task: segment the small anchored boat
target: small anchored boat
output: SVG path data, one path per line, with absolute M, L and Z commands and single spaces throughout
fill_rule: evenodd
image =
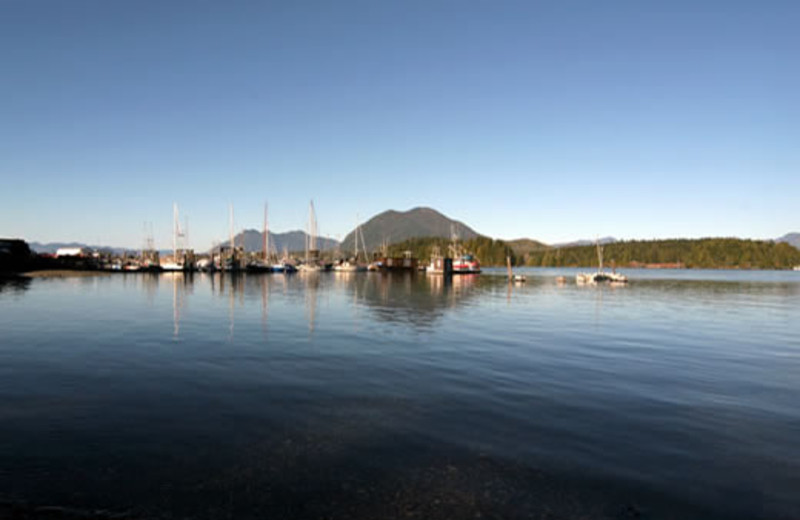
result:
M 583 285 L 587 284 L 610 283 L 628 283 L 628 278 L 624 275 L 613 271 L 609 273 L 603 271 L 603 249 L 598 240 L 596 243 L 599 267 L 597 272 L 593 273 L 578 273 L 576 276 L 576 283 Z

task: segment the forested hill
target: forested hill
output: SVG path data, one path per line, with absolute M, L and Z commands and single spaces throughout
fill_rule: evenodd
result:
M 365 250 L 374 251 L 384 243 L 393 244 L 417 237 L 451 237 L 451 231 L 455 230 L 460 239 L 472 239 L 481 235 L 462 222 L 454 220 L 431 208 L 419 207 L 403 212 L 388 210 L 373 217 L 361 226 L 361 233 L 365 242 Z M 346 236 L 341 245 L 342 251 L 353 251 L 355 236 L 354 230 Z
M 786 243 L 728 238 L 710 238 L 706 239 L 683 239 L 640 241 L 623 241 L 603 246 L 604 265 L 608 266 L 615 265 L 619 267 L 658 266 L 669 266 L 673 264 L 689 268 L 787 269 L 800 264 L 800 251 Z M 519 261 L 528 266 L 554 267 L 571 266 L 589 267 L 598 265 L 596 246 L 580 246 L 578 247 L 551 248 L 527 252 Z

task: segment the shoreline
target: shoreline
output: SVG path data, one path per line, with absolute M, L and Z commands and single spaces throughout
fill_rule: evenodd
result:
M 77 270 L 55 269 L 49 270 L 31 271 L 20 273 L 18 276 L 22 278 L 55 278 L 78 277 L 101 276 L 107 276 L 111 274 L 110 272 L 98 270 Z

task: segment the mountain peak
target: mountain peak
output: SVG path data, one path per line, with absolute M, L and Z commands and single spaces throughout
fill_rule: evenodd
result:
M 787 243 L 800 250 L 800 232 L 791 232 L 793 233 L 788 233 L 774 241 L 778 242 L 782 242 Z
M 453 227 L 460 239 L 472 239 L 481 235 L 460 221 L 451 219 L 435 209 L 429 207 L 419 206 L 406 211 L 388 210 L 375 215 L 361 226 L 361 231 L 368 251 L 375 250 L 385 241 L 390 244 L 404 241 L 411 238 L 424 237 L 442 237 L 449 238 Z M 353 249 L 355 237 L 354 231 L 346 236 L 341 245 L 342 250 L 347 251 Z

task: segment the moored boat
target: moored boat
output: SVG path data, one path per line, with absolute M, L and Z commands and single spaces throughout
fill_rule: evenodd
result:
M 621 284 L 628 282 L 628 278 L 624 275 L 614 272 L 609 273 L 603 271 L 603 249 L 599 242 L 596 243 L 598 256 L 598 271 L 594 273 L 578 273 L 576 276 L 576 283 L 583 285 L 586 284 L 611 283 Z
M 453 260 L 452 269 L 452 274 L 477 274 L 481 273 L 481 267 L 479 261 L 471 254 L 463 254 Z

